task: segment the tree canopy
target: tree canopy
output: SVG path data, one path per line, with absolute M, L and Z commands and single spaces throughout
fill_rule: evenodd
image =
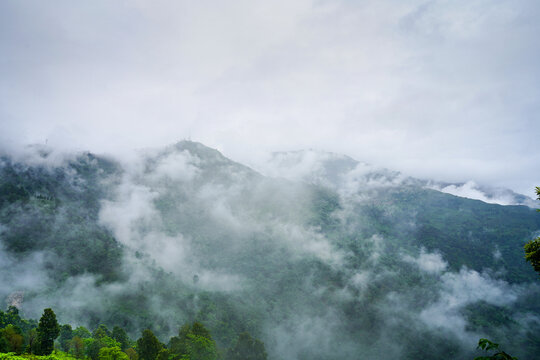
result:
M 540 273 L 540 237 L 530 241 L 524 245 L 525 253 L 525 257 L 526 261 L 530 262 L 536 272 Z M 537 199 L 540 200 L 540 187 L 536 187 Z M 540 208 L 539 210 L 536 211 L 540 211 Z
M 37 329 L 39 346 L 38 353 L 40 355 L 47 355 L 51 354 L 54 348 L 54 340 L 59 336 L 60 332 L 60 327 L 56 319 L 56 316 L 52 309 L 49 308 L 45 309 L 43 314 L 39 321 L 39 324 Z

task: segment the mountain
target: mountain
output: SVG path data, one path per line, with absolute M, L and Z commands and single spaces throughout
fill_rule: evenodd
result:
M 3 155 L 0 162 L 0 296 L 10 301 L 16 298 L 23 314 L 36 318 L 45 307 L 53 307 L 61 321 L 93 327 L 101 323 L 124 326 L 134 336 L 147 326 L 163 338 L 177 332 L 182 323 L 197 320 L 203 322 L 221 347 L 227 347 L 244 330 L 263 340 L 271 359 L 395 359 L 472 358 L 478 338 L 487 336 L 507 345 L 508 352 L 526 358 L 540 352 L 540 306 L 536 300 L 540 294 L 534 271 L 523 261 L 523 244 L 540 229 L 540 216 L 528 206 L 503 206 L 455 196 L 435 189 L 432 182 L 405 177 L 391 170 L 382 170 L 341 155 L 313 152 L 279 153 L 259 172 L 230 160 L 217 151 L 195 142 L 183 141 L 165 148 L 143 151 L 128 161 L 86 153 L 66 155 L 42 148 L 32 148 L 22 155 Z
M 302 151 L 280 152 L 273 153 L 260 169 L 269 176 L 284 176 L 292 180 L 306 182 L 331 187 L 338 191 L 359 187 L 387 185 L 415 185 L 436 190 L 458 196 L 501 205 L 523 205 L 533 208 L 540 208 L 540 202 L 508 189 L 483 185 L 470 181 L 463 183 L 453 183 L 413 178 L 396 171 L 374 166 L 364 162 L 357 161 L 345 155 L 313 150 L 300 150 Z

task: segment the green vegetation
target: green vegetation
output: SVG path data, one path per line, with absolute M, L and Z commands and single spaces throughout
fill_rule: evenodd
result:
M 299 359 L 329 360 L 359 357 L 413 359 L 446 358 L 469 359 L 475 356 L 470 344 L 464 346 L 463 333 L 494 339 L 508 345 L 507 351 L 525 359 L 540 352 L 540 323 L 534 320 L 540 313 L 540 288 L 534 284 L 538 275 L 524 259 L 522 247 L 540 228 L 540 215 L 525 206 L 502 206 L 445 194 L 411 182 L 389 187 L 365 184 L 345 195 L 331 187 L 267 178 L 200 145 L 184 143 L 142 160 L 138 172 L 90 153 L 69 158 L 60 165 L 28 165 L 6 157 L 0 158 L 0 218 L 1 302 L 15 293 L 24 293 L 20 308 L 37 319 L 45 303 L 62 311 L 57 317 L 76 326 L 61 323 L 52 357 L 64 353 L 87 359 L 114 358 L 176 360 L 190 358 L 255 359 L 295 357 Z M 39 354 L 41 341 L 37 322 L 20 319 L 16 307 L 0 313 L 0 351 L 21 354 Z M 434 268 L 420 264 L 423 255 Z
M 493 342 L 487 339 L 480 339 L 478 344 L 478 348 L 487 352 L 494 351 L 493 355 L 487 356 L 476 357 L 475 360 L 517 360 L 517 358 L 510 355 L 503 351 L 499 349 L 499 344 Z
M 177 336 L 173 336 L 166 345 L 160 342 L 149 328 L 142 331 L 141 337 L 135 341 L 131 340 L 123 328 L 115 326 L 112 334 L 105 325 L 101 324 L 95 329 L 91 336 L 89 331 L 83 327 L 78 327 L 74 332 L 70 324 L 59 326 L 56 320 L 56 316 L 52 309 L 45 309 L 44 313 L 37 326 L 35 321 L 22 320 L 14 307 L 7 313 L 0 311 L 0 318 L 4 327 L 0 329 L 0 360 L 52 360 L 71 359 L 118 360 L 218 360 L 221 353 L 226 354 L 226 360 L 266 360 L 266 351 L 263 343 L 247 333 L 243 333 L 239 335 L 234 347 L 229 349 L 219 349 L 212 337 L 209 330 L 201 323 L 186 324 L 181 327 Z M 23 332 L 17 324 L 25 324 Z M 83 340 L 79 335 L 85 336 Z M 114 336 L 118 341 L 109 336 Z
M 530 262 L 535 271 L 537 271 L 540 275 L 540 237 L 530 241 L 524 246 L 525 254 L 525 258 L 527 262 Z M 537 199 L 540 200 L 540 187 L 536 187 Z M 540 209 L 536 210 L 540 212 Z

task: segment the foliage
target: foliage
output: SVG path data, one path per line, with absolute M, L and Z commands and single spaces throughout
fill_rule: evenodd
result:
M 129 346 L 130 348 L 130 341 L 128 336 L 125 330 L 119 326 L 115 326 L 111 334 L 111 337 L 119 343 L 120 343 L 120 347 L 124 352 Z
M 104 337 L 110 337 L 111 335 L 111 334 L 106 325 L 102 324 L 100 324 L 94 331 L 92 335 L 92 337 L 96 339 L 100 339 Z
M 121 351 L 122 350 L 118 347 L 104 347 L 99 350 L 99 360 L 129 360 L 129 358 L 127 354 Z
M 240 334 L 238 339 L 235 345 L 228 351 L 226 356 L 226 360 L 267 360 L 267 354 L 263 343 L 260 341 L 251 337 L 249 334 L 244 332 Z
M 478 348 L 487 352 L 493 351 L 497 351 L 490 356 L 486 356 L 476 357 L 475 360 L 517 360 L 517 358 L 512 356 L 501 350 L 499 350 L 499 344 L 493 342 L 485 338 L 481 338 L 478 343 Z
M 85 352 L 85 355 L 92 359 L 93 360 L 98 360 L 99 356 L 99 352 L 102 347 L 105 347 L 105 344 L 98 339 L 91 338 L 87 338 L 83 340 Z
M 140 360 L 155 360 L 159 352 L 163 347 L 162 345 L 152 332 L 151 330 L 147 329 L 142 332 L 142 336 L 137 341 L 137 350 Z
M 84 348 L 85 344 L 82 338 L 78 336 L 74 336 L 69 343 L 69 347 L 70 353 L 72 353 L 78 359 L 83 357 L 84 353 Z
M 74 338 L 76 336 L 81 338 L 82 339 L 93 337 L 89 330 L 84 327 L 80 326 L 73 330 L 73 334 Z
M 11 324 L 0 330 L 0 335 L 5 341 L 5 348 L 4 352 L 13 352 L 19 354 L 23 351 L 23 344 L 24 340 L 21 329 Z
M 71 325 L 67 324 L 61 326 L 60 330 L 60 334 L 58 340 L 62 351 L 67 352 L 69 351 L 69 344 L 71 340 L 73 337 L 73 331 Z
M 186 324 L 180 328 L 178 337 L 172 337 L 169 343 L 169 348 L 173 358 L 174 359 L 205 360 L 215 360 L 218 356 L 216 345 L 209 331 L 200 322 L 194 322 L 192 325 Z
M 129 360 L 138 360 L 138 355 L 134 348 L 129 348 L 125 350 L 125 352 L 128 356 Z
M 51 354 L 54 348 L 54 340 L 59 336 L 60 332 L 60 327 L 56 319 L 56 316 L 52 309 L 49 308 L 45 309 L 43 314 L 39 321 L 39 324 L 37 330 L 39 346 L 39 350 L 38 355 L 47 355 Z
M 58 351 L 54 351 L 52 354 L 43 356 L 38 356 L 31 354 L 22 354 L 18 355 L 14 353 L 0 353 L 0 360 L 75 360 L 70 354 L 64 352 Z
M 524 245 L 525 255 L 526 262 L 530 262 L 534 270 L 540 274 L 540 237 L 530 241 Z M 537 199 L 540 200 L 540 187 L 536 187 Z M 540 212 L 540 209 L 536 210 Z
M 156 358 L 156 360 L 167 360 L 169 359 L 170 351 L 164 348 L 160 350 Z

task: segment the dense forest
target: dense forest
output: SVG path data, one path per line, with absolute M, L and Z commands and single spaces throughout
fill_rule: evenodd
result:
M 123 328 L 116 326 L 111 331 L 105 325 L 101 324 L 91 332 L 86 328 L 81 326 L 74 328 L 68 324 L 61 325 L 57 322 L 55 313 L 49 308 L 45 309 L 43 314 L 39 321 L 21 319 L 17 307 L 10 307 L 7 312 L 0 311 L 0 354 L 1 359 L 17 359 L 22 355 L 23 357 L 48 356 L 55 352 L 55 358 L 73 357 L 79 359 L 86 358 L 94 360 L 176 360 L 180 359 L 189 360 L 214 360 L 218 359 L 235 360 L 243 359 L 256 360 L 266 360 L 267 356 L 263 343 L 245 332 L 238 335 L 231 347 L 226 349 L 218 348 L 209 331 L 200 323 L 185 324 L 180 327 L 177 335 L 170 338 L 166 344 L 159 341 L 150 329 L 145 329 L 137 340 L 132 340 Z
M 59 351 L 76 356 L 103 357 L 131 357 L 168 359 L 207 358 L 250 358 L 245 351 L 272 359 L 441 359 L 470 359 L 483 353 L 475 349 L 480 338 L 487 338 L 504 345 L 505 350 L 521 359 L 531 359 L 540 352 L 540 287 L 537 274 L 524 258 L 523 245 L 539 235 L 540 215 L 528 206 L 492 204 L 439 192 L 429 181 L 409 178 L 395 172 L 374 168 L 340 155 L 322 154 L 304 176 L 287 176 L 295 169 L 306 169 L 303 153 L 279 154 L 277 177 L 271 177 L 228 159 L 215 150 L 186 140 L 166 148 L 141 152 L 132 159 L 115 159 L 88 153 L 60 154 L 46 148 L 34 147 L 23 154 L 0 157 L 0 296 L 10 307 L 2 315 L 3 351 L 38 354 L 39 322 L 20 318 L 40 319 L 44 308 L 53 308 L 61 324 L 54 346 Z M 152 356 L 144 352 L 146 344 L 153 344 Z

